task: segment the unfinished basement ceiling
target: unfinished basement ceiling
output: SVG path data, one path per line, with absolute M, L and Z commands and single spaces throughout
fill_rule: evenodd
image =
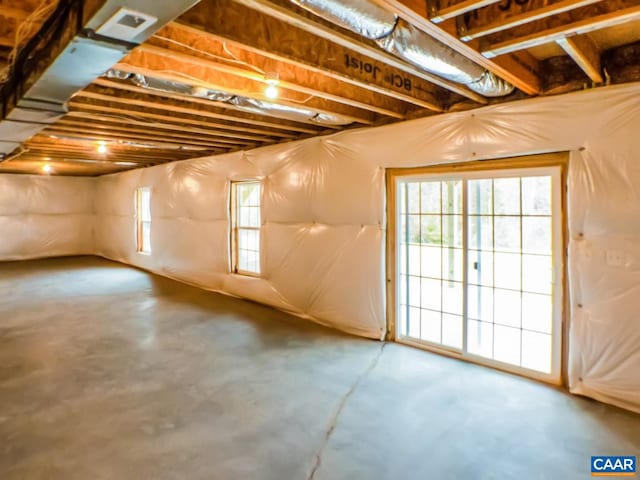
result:
M 53 175 L 98 175 L 185 159 L 207 156 L 332 133 L 343 129 L 379 125 L 446 112 L 477 108 L 485 104 L 640 80 L 640 3 L 636 0 L 499 0 L 457 1 L 361 0 L 351 2 L 280 0 L 204 0 L 167 24 L 67 102 L 68 113 L 24 142 L 22 147 L 0 161 L 0 172 L 41 173 L 45 164 Z M 0 69 L 6 69 L 17 37 L 23 48 L 59 3 L 30 0 L 0 0 Z M 433 74 L 433 64 L 419 66 L 428 42 L 427 50 L 446 47 L 445 57 L 457 65 L 465 63 L 515 90 L 502 96 L 483 95 L 469 85 Z M 321 12 L 348 4 L 356 12 L 383 12 L 383 18 L 418 32 L 404 45 L 367 36 L 348 26 L 363 19 L 356 16 L 336 23 L 336 17 Z M 51 38 L 42 38 L 35 53 L 52 62 L 55 57 L 50 51 Z M 266 88 L 277 81 L 278 97 L 273 100 L 266 97 Z M 84 7 L 98 9 L 104 0 L 86 0 Z M 374 16 L 373 25 L 383 22 Z

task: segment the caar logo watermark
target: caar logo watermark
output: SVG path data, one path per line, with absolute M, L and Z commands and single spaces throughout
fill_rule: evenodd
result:
M 636 475 L 636 456 L 591 456 L 591 476 L 624 476 L 631 477 Z

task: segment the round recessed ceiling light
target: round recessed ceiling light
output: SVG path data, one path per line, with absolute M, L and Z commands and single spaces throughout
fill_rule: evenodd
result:
M 273 100 L 277 98 L 279 94 L 279 92 L 278 88 L 274 85 L 268 85 L 264 91 L 265 95 L 268 99 Z

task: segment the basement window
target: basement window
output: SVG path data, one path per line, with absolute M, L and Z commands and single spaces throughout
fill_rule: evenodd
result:
M 232 265 L 232 273 L 258 276 L 260 273 L 260 256 L 261 194 L 261 183 L 256 181 L 231 182 L 231 203 L 230 207 L 232 224 L 231 239 Z
M 137 252 L 144 254 L 151 254 L 151 188 L 147 187 L 141 187 L 136 190 L 136 216 L 137 232 L 136 236 L 137 246 Z

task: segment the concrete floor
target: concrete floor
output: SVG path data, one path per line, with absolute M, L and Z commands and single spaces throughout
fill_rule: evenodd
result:
M 640 454 L 640 416 L 571 395 L 535 382 L 398 345 L 386 345 L 343 335 L 258 305 L 210 293 L 94 257 L 0 264 L 0 479 L 94 480 L 235 479 L 283 480 L 436 479 L 587 479 L 591 454 Z

